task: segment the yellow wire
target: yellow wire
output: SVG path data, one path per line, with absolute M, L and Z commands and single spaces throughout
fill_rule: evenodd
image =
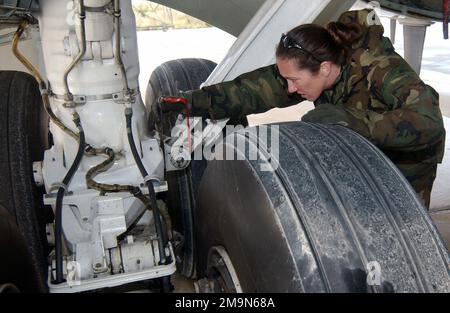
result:
M 23 20 L 20 24 L 16 32 L 13 37 L 12 45 L 12 49 L 13 53 L 18 60 L 24 65 L 37 81 L 40 89 L 45 111 L 49 116 L 52 121 L 65 132 L 73 138 L 78 141 L 79 137 L 77 134 L 63 124 L 61 120 L 55 115 L 51 109 L 47 88 L 46 84 L 43 79 L 38 70 L 19 52 L 18 47 L 18 43 L 23 33 L 30 23 L 26 20 Z

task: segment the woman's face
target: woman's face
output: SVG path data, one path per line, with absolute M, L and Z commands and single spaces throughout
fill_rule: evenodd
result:
M 296 93 L 300 95 L 305 99 L 311 101 L 315 101 L 326 88 L 327 86 L 327 77 L 322 74 L 322 68 L 317 73 L 313 73 L 306 69 L 298 69 L 295 60 L 291 59 L 285 59 L 277 58 L 277 64 L 279 72 L 287 81 L 289 93 Z

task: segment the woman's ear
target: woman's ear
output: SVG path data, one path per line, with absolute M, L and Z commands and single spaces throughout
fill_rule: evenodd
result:
M 321 63 L 319 71 L 322 76 L 327 77 L 330 75 L 331 71 L 332 63 L 329 61 L 323 61 Z

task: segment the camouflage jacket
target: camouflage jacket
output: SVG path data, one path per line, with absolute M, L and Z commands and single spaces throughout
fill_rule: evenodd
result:
M 396 163 L 401 163 L 409 158 L 414 162 L 441 162 L 443 156 L 445 132 L 441 113 L 439 107 L 439 97 L 436 91 L 424 83 L 406 61 L 396 53 L 389 39 L 382 36 L 384 31 L 382 26 L 378 24 L 369 10 L 344 12 L 338 20 L 343 23 L 356 22 L 363 26 L 364 34 L 360 40 L 352 45 L 350 55 L 332 89 L 324 91 L 314 104 L 328 103 L 342 107 L 355 118 L 363 122 L 366 129 L 361 133 L 380 148 Z M 285 81 L 278 73 L 275 65 L 270 65 L 242 75 L 231 81 L 205 87 L 186 95 L 191 102 L 194 115 L 210 115 L 213 119 L 228 118 L 235 124 L 246 124 L 246 115 L 266 111 L 274 107 L 285 107 L 302 101 L 299 95 L 288 94 Z

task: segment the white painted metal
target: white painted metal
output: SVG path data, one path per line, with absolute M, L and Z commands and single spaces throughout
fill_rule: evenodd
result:
M 104 13 L 102 18 L 93 18 L 88 11 L 86 19 L 87 28 L 86 33 L 87 38 L 101 41 L 88 41 L 87 46 L 94 49 L 88 49 L 87 54 L 92 53 L 92 58 L 88 57 L 75 67 L 68 77 L 69 89 L 74 95 L 88 98 L 93 96 L 104 95 L 120 94 L 122 90 L 122 78 L 119 68 L 114 62 L 112 52 L 113 41 L 111 17 Z M 71 1 L 46 0 L 41 2 L 42 12 L 39 17 L 42 42 L 44 49 L 44 58 L 47 76 L 54 94 L 64 95 L 63 80 L 63 72 L 79 51 L 76 32 L 77 18 Z M 137 169 L 132 169 L 135 165 L 127 143 L 124 112 L 124 105 L 109 99 L 88 101 L 77 109 L 86 135 L 86 140 L 92 147 L 108 147 L 117 152 L 122 152 L 122 160 L 117 161 L 111 172 L 127 166 L 126 173 L 131 173 L 127 183 L 135 182 L 138 175 Z M 122 1 L 123 28 L 122 37 L 122 58 L 127 70 L 127 78 L 131 89 L 138 90 L 138 79 L 139 69 L 134 18 L 130 1 Z M 77 148 L 76 142 L 51 123 L 50 128 L 55 143 L 54 154 L 64 154 L 66 167 L 73 161 Z M 145 111 L 139 93 L 136 93 L 136 101 L 133 105 L 133 129 L 136 141 L 145 141 Z M 64 100 L 53 97 L 51 103 L 56 115 L 68 126 L 74 129 L 72 119 L 72 111 L 63 107 Z M 159 159 L 154 167 L 148 169 L 150 173 L 162 178 L 163 172 L 160 151 L 156 150 L 149 154 L 144 153 L 144 164 L 151 164 L 159 154 Z M 88 168 L 103 161 L 102 157 L 95 158 L 85 158 L 82 164 L 82 168 Z M 44 163 L 44 172 L 47 187 L 53 183 L 52 174 L 45 175 L 52 167 L 47 168 Z M 72 183 L 75 188 L 84 188 L 84 177 L 80 180 L 75 176 Z M 106 51 L 106 58 L 95 50 Z M 112 175 L 116 177 L 127 177 L 127 175 Z M 65 53 L 61 51 L 62 46 L 66 48 Z M 138 151 L 142 145 L 137 144 Z
M 91 211 L 93 216 L 93 228 L 91 241 L 96 240 L 103 243 L 104 249 L 109 249 L 117 247 L 117 236 L 118 236 L 126 231 L 125 207 L 122 197 L 118 196 L 100 196 L 95 198 L 93 207 Z
M 401 25 L 403 25 L 404 45 L 405 53 L 404 57 L 411 67 L 415 70 L 417 74 L 420 74 L 421 65 L 422 61 L 422 57 L 427 27 L 433 24 L 432 20 L 427 20 L 408 17 L 403 18 L 399 18 L 398 20 Z
M 114 50 L 115 43 L 113 17 L 108 11 L 95 9 L 103 7 L 111 1 L 99 0 L 86 1 L 85 38 L 81 35 L 77 1 L 42 0 L 39 20 L 46 72 L 51 90 L 51 107 L 57 117 L 67 126 L 76 132 L 71 116 L 75 110 L 80 117 L 87 143 L 94 148 L 111 148 L 115 153 L 114 162 L 107 170 L 93 177 L 96 182 L 113 185 L 118 184 L 123 185 L 144 186 L 144 181 L 136 165 L 128 143 L 125 114 L 125 108 L 130 105 L 133 111 L 132 126 L 136 147 L 149 176 L 155 179 L 155 192 L 168 190 L 164 180 L 164 160 L 158 139 L 146 137 L 146 115 L 138 87 L 139 66 L 138 62 L 135 23 L 130 1 L 121 1 L 120 46 L 128 86 L 134 93 L 134 101 L 125 104 L 123 89 L 125 77 L 115 59 Z M 141 225 L 152 230 L 119 248 L 117 237 L 122 234 L 144 214 L 147 207 L 130 193 L 124 192 L 101 195 L 95 190 L 87 189 L 86 174 L 93 167 L 107 159 L 102 155 L 93 156 L 85 155 L 69 186 L 64 186 L 66 190 L 62 210 L 62 227 L 67 248 L 80 273 L 81 286 L 49 285 L 51 291 L 80 291 L 106 287 L 111 287 L 133 281 L 169 275 L 175 271 L 175 264 L 159 265 L 159 253 L 155 247 L 155 231 L 151 214 Z M 55 208 L 55 194 L 77 153 L 78 143 L 51 122 L 50 127 L 55 144 L 44 154 L 42 174 L 47 194 L 44 200 Z M 64 73 L 79 53 L 82 39 L 86 39 L 86 52 L 69 73 L 67 81 L 69 90 L 77 105 L 74 109 L 66 107 Z M 117 258 L 120 254 L 120 267 L 127 273 L 111 276 L 111 268 L 118 267 Z M 167 253 L 174 259 L 172 249 Z M 153 249 L 147 249 L 150 244 Z
M 111 256 L 112 256 L 111 264 L 113 265 L 115 269 L 119 270 L 122 262 L 123 262 L 123 270 L 125 273 L 134 272 L 139 272 L 152 267 L 157 266 L 159 259 L 158 248 L 157 250 L 158 244 L 157 240 L 150 240 L 134 242 L 134 238 L 126 244 L 121 245 L 121 250 L 117 249 L 112 250 Z
M 120 70 L 114 62 L 112 52 L 113 41 L 112 30 L 112 18 L 104 13 L 94 12 L 87 12 L 86 22 L 87 26 L 86 31 L 87 43 L 88 48 L 87 55 L 92 54 L 75 67 L 68 77 L 69 89 L 76 96 L 84 96 L 87 100 L 90 96 L 120 94 L 122 90 L 122 79 Z M 77 18 L 71 1 L 46 0 L 41 2 L 42 12 L 39 17 L 42 43 L 44 50 L 44 58 L 47 75 L 53 94 L 64 95 L 63 78 L 64 72 L 79 50 L 76 32 Z M 116 163 L 116 168 L 134 164 L 127 141 L 123 104 L 116 102 L 112 99 L 87 101 L 77 109 L 86 135 L 86 140 L 92 147 L 110 147 L 116 152 L 121 151 L 124 159 L 123 164 Z M 122 1 L 122 58 L 125 65 L 130 88 L 137 90 L 139 69 L 134 17 L 130 1 Z M 76 142 L 51 123 L 51 129 L 56 149 L 55 153 L 64 153 L 65 164 L 71 164 L 76 154 L 77 146 Z M 138 149 L 140 149 L 139 141 L 145 139 L 145 112 L 140 95 L 138 93 L 133 108 L 133 129 Z M 51 98 L 52 108 L 64 124 L 74 129 L 72 118 L 72 111 L 63 107 L 64 99 Z M 82 161 L 82 167 L 88 168 L 92 165 L 84 163 L 98 163 L 102 161 L 101 157 Z M 144 156 L 145 163 L 150 164 L 151 157 Z M 156 177 L 163 175 L 161 169 Z M 133 174 L 130 180 L 136 181 Z M 76 186 L 77 178 L 73 178 Z
M 50 270 L 48 283 L 51 293 L 72 293 L 81 292 L 105 288 L 110 288 L 137 281 L 147 280 L 172 275 L 176 270 L 176 264 L 174 259 L 169 265 L 157 265 L 158 255 L 154 255 L 153 266 L 149 268 L 135 272 L 131 271 L 123 273 L 119 273 L 114 275 L 109 275 L 109 273 L 97 274 L 95 279 L 94 277 L 83 280 L 79 283 L 72 284 L 64 283 L 56 285 L 51 282 L 52 273 Z M 142 262 L 137 263 L 138 258 L 143 256 L 143 254 L 131 255 L 130 254 L 129 259 L 137 267 Z M 153 245 L 152 249 L 153 253 L 157 253 L 157 241 L 153 241 Z M 117 257 L 119 256 L 114 256 L 114 262 L 118 262 Z M 170 247 L 170 253 L 173 255 L 172 247 Z M 142 249 L 134 249 L 134 251 L 139 251 Z M 67 274 L 66 266 L 64 266 L 66 273 Z M 142 244 L 139 244 L 140 248 L 142 248 Z M 83 270 L 81 267 L 81 273 Z
M 102 7 L 106 5 L 111 1 L 109 0 L 85 0 L 85 3 L 84 3 L 86 7 L 96 7 L 94 8 Z
M 139 185 L 143 180 L 135 164 L 127 142 L 123 104 L 116 102 L 112 99 L 87 101 L 77 108 L 86 136 L 86 142 L 95 147 L 108 147 L 120 153 L 113 166 L 106 172 L 95 177 L 96 181 L 109 184 Z M 77 37 L 75 33 L 76 19 L 72 1 L 45 0 L 41 2 L 42 13 L 39 17 L 47 74 L 54 94 L 63 94 L 63 73 L 78 51 Z M 71 92 L 75 95 L 91 96 L 122 93 L 122 79 L 119 68 L 114 63 L 111 54 L 110 59 L 104 59 L 100 52 L 100 60 L 88 58 L 75 67 L 68 80 Z M 61 182 L 76 154 L 77 143 L 51 123 L 50 127 L 55 144 L 51 149 L 46 151 L 43 166 L 43 172 L 46 190 L 52 193 L 52 186 L 56 183 Z M 156 139 L 145 138 L 143 130 L 145 121 L 145 115 L 141 99 L 138 93 L 134 105 L 133 127 L 138 149 L 142 148 L 144 165 L 150 174 L 159 179 L 163 179 L 163 156 Z M 122 1 L 123 26 L 122 39 L 122 52 L 130 88 L 137 89 L 137 79 L 139 71 L 134 18 L 129 1 Z M 98 12 L 88 13 L 86 20 L 87 27 L 86 32 L 87 38 L 93 45 L 97 40 L 103 42 L 102 47 L 109 46 L 111 51 L 113 43 L 111 16 Z M 87 188 L 85 180 L 86 171 L 106 159 L 102 156 L 97 157 L 85 157 L 70 185 L 70 190 L 78 192 L 83 197 L 94 197 L 98 192 L 83 192 Z M 68 126 L 73 125 L 70 110 L 63 107 L 64 100 L 52 98 L 52 107 L 58 117 Z M 91 209 L 91 203 L 71 203 L 72 207 Z M 104 6 L 108 1 L 90 1 L 91 6 Z M 63 54 L 61 49 L 67 45 L 71 46 Z M 70 198 L 65 197 L 65 206 L 69 205 Z
M 32 166 L 33 170 L 33 175 L 35 183 L 39 187 L 44 185 L 44 182 L 42 170 L 42 161 L 36 161 L 38 162 L 33 162 Z
M 128 193 L 118 193 L 105 196 L 98 196 L 97 192 L 93 190 L 85 190 L 87 191 L 66 195 L 64 199 L 62 223 L 66 240 L 70 251 L 75 251 L 77 244 L 98 240 L 98 233 L 109 232 L 105 227 L 105 222 L 112 218 L 113 220 L 118 219 L 124 222 L 123 226 L 119 232 L 102 237 L 109 242 L 118 235 L 122 233 L 145 211 L 145 207 L 142 202 Z M 55 205 L 56 197 L 46 197 L 43 202 L 48 205 Z M 111 244 L 104 244 L 108 248 Z M 103 228 L 99 229 L 100 223 Z M 109 205 L 109 209 L 104 208 Z

